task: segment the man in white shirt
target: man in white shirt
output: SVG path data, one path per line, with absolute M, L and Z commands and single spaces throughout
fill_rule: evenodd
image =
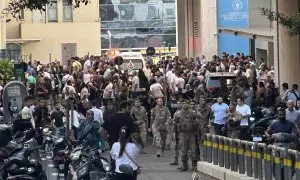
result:
M 178 77 L 177 81 L 178 87 L 179 89 L 183 90 L 185 86 L 185 81 L 182 77 L 182 74 L 179 74 Z
M 87 84 L 91 81 L 91 73 L 90 75 L 89 71 L 86 71 L 83 78 L 84 79 L 84 83 Z
M 92 100 L 92 107 L 91 109 L 94 113 L 94 121 L 96 121 L 100 123 L 100 126 L 103 122 L 103 114 L 101 109 L 99 109 L 96 107 L 98 103 L 99 102 L 95 99 L 96 100 Z
M 67 84 L 65 83 L 69 80 L 72 82 L 74 82 L 74 77 L 73 79 L 72 74 L 71 76 L 69 71 L 66 71 L 66 75 L 63 76 L 62 80 L 62 84 Z
M 76 93 L 75 89 L 72 85 L 72 81 L 70 80 L 68 80 L 67 83 L 67 85 L 63 88 L 62 93 L 64 96 L 66 101 L 69 97 L 75 97 L 75 93 Z
M 248 105 L 244 103 L 244 99 L 243 97 L 239 97 L 238 99 L 237 97 L 237 104 L 236 111 L 242 114 L 243 116 L 243 118 L 240 123 L 240 139 L 243 140 L 249 140 L 249 136 L 250 137 L 248 132 L 249 130 L 249 124 L 248 119 L 251 115 L 251 109 Z
M 89 56 L 86 56 L 84 57 L 85 61 L 84 66 L 84 70 L 86 70 L 92 66 L 92 62 L 91 61 L 88 57 Z
M 31 106 L 31 101 L 30 96 L 29 98 L 28 96 L 24 98 L 24 106 L 21 112 L 21 115 L 23 120 L 27 120 L 31 121 L 33 129 L 34 127 L 35 129 L 35 123 L 34 121 L 32 112 L 31 112 L 29 107 Z
M 163 96 L 163 89 L 162 85 L 158 82 L 155 82 L 157 81 L 153 79 L 153 83 L 154 82 L 150 87 L 150 91 L 152 95 L 153 95 L 155 99 L 158 98 L 162 98 Z
M 139 90 L 140 86 L 140 83 L 138 75 L 137 77 L 137 72 L 135 71 L 133 71 L 132 86 L 133 99 L 134 98 L 136 98 L 137 94 L 135 93 Z

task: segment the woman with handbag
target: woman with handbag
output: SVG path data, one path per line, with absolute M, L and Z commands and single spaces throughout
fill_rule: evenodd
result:
M 140 152 L 138 146 L 133 143 L 130 142 L 130 137 L 131 135 L 129 130 L 127 126 L 120 128 L 120 135 L 119 142 L 114 143 L 111 150 L 111 156 L 112 158 L 115 162 L 115 174 L 114 179 L 117 180 L 135 180 L 137 179 L 137 175 L 140 174 L 140 168 L 137 163 L 136 161 L 137 157 Z M 131 166 L 133 170 L 133 174 L 126 174 L 121 172 L 119 168 L 120 165 L 125 165 L 123 164 L 129 165 Z

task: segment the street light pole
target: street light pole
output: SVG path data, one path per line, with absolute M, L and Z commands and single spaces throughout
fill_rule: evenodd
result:
M 113 48 L 112 47 L 112 42 L 111 41 L 112 35 L 109 29 L 107 32 L 109 36 L 109 49 Z
M 165 58 L 165 53 L 166 43 L 165 41 L 163 42 L 164 48 L 164 56 Z

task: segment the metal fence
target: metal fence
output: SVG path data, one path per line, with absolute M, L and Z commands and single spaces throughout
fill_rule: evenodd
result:
M 204 161 L 220 166 L 232 171 L 237 172 L 241 174 L 245 174 L 249 177 L 253 177 L 259 179 L 271 180 L 275 177 L 275 180 L 291 180 L 293 174 L 297 180 L 300 180 L 300 152 L 298 151 L 267 144 L 254 142 L 244 141 L 237 139 L 233 139 L 221 136 L 214 135 L 210 134 L 206 134 L 204 142 Z

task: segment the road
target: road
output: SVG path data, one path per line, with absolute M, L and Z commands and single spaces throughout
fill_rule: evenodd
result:
M 145 151 L 148 154 L 143 154 L 138 158 L 138 162 L 141 167 L 142 165 L 142 173 L 138 178 L 138 180 L 171 180 L 169 179 L 176 180 L 190 180 L 192 176 L 193 172 L 190 170 L 187 172 L 178 172 L 177 170 L 177 166 L 170 166 L 169 163 L 173 161 L 174 155 L 174 150 L 170 150 L 166 151 L 163 157 L 157 158 L 155 155 L 155 149 L 149 145 L 148 146 Z M 201 175 L 201 180 L 215 180 L 214 178 L 203 175 Z

